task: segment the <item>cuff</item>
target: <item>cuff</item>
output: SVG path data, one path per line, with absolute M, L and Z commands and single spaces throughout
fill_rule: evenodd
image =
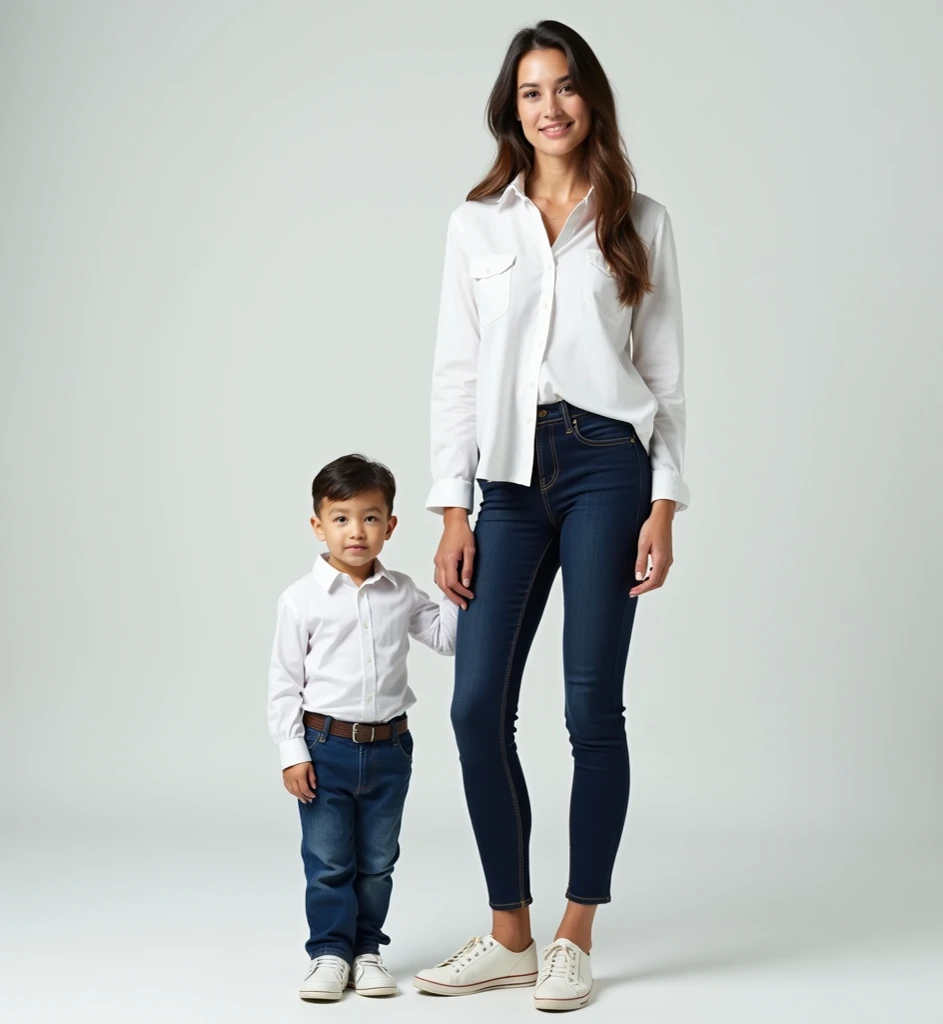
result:
M 282 741 L 279 745 L 279 753 L 282 769 L 307 761 L 311 761 L 311 755 L 304 738 L 300 737 Z
M 689 489 L 679 474 L 671 470 L 655 469 L 652 475 L 652 487 L 651 500 L 669 499 L 676 501 L 676 511 L 681 512 L 688 507 L 690 499 Z
M 426 508 L 434 513 L 442 515 L 445 507 L 462 507 L 471 512 L 474 502 L 474 482 L 458 478 L 439 480 L 434 484 L 427 497 Z

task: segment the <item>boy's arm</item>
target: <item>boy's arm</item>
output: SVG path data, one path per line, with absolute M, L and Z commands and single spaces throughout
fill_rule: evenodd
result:
M 268 698 L 268 724 L 273 739 L 278 745 L 282 769 L 311 760 L 310 754 L 304 738 L 304 729 L 302 721 L 302 706 L 305 670 L 304 663 L 308 648 L 308 630 L 299 613 L 283 595 L 279 600 L 276 628 L 269 673 Z
M 409 631 L 410 635 L 432 649 L 442 654 L 454 655 L 457 626 L 458 607 L 448 597 L 444 597 L 439 604 L 432 600 L 410 580 L 413 597 L 413 604 L 410 617 Z

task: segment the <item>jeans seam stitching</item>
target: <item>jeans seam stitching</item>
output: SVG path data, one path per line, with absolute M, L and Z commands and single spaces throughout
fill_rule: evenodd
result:
M 527 589 L 510 649 L 503 690 L 500 720 L 500 746 L 502 754 L 502 760 L 512 797 L 517 828 L 518 846 L 520 906 L 525 905 L 524 882 L 524 857 L 522 827 L 519 804 L 508 762 L 505 738 L 505 729 L 508 691 L 518 639 L 531 595 L 534 583 L 544 560 L 554 541 L 553 536 L 548 542 L 536 565 Z

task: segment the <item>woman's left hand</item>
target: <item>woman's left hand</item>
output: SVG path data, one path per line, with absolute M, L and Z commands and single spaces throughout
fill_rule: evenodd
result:
M 661 587 L 664 583 L 673 560 L 672 551 L 672 522 L 676 506 L 673 500 L 659 499 L 652 503 L 650 516 L 643 525 L 639 537 L 638 554 L 635 567 L 636 580 L 640 582 L 628 592 L 630 597 L 636 597 Z M 653 565 L 648 575 L 648 563 L 650 557 Z

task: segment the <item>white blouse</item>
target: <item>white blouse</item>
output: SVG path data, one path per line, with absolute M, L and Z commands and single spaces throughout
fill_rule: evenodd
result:
M 426 506 L 439 513 L 449 505 L 473 509 L 475 478 L 530 485 L 532 479 L 536 407 L 563 399 L 579 408 L 631 423 L 649 453 L 652 467 L 652 499 L 674 499 L 679 511 L 687 506 L 690 494 L 682 478 L 685 425 L 682 318 L 676 252 L 667 209 L 645 195 L 634 195 L 632 219 L 648 250 L 653 291 L 632 308 L 620 305 L 617 286 L 596 243 L 593 190 L 573 209 L 552 247 L 536 205 L 525 195 L 523 173 L 497 197 L 461 204 L 449 220 L 433 374 L 431 431 L 433 482 Z

